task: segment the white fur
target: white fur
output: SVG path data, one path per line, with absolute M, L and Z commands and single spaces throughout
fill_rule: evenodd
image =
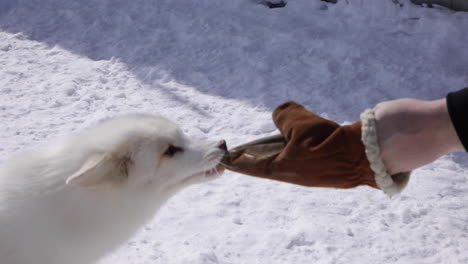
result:
M 163 118 L 149 115 L 135 114 L 112 119 L 78 134 L 47 147 L 17 155 L 0 166 L 0 262 L 7 264 L 93 264 L 101 257 L 126 240 L 157 212 L 159 207 L 173 194 L 185 186 L 205 180 L 221 172 L 216 167 L 225 152 L 214 143 L 203 143 L 190 141 L 175 124 Z M 170 144 L 185 149 L 171 157 L 164 154 Z

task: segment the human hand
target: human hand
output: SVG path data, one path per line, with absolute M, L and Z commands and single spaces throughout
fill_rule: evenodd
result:
M 262 139 L 239 146 L 229 151 L 229 156 L 222 161 L 227 169 L 254 176 L 308 186 L 321 187 L 349 188 L 361 185 L 368 185 L 375 188 L 379 188 L 375 178 L 375 173 L 370 167 L 365 151 L 365 147 L 361 140 L 361 120 L 350 125 L 341 126 L 333 121 L 325 119 L 307 110 L 302 106 L 294 102 L 287 102 L 277 107 L 273 113 L 273 121 L 280 131 L 282 135 Z M 406 184 L 408 173 L 392 178 L 398 183 L 390 182 L 383 185 L 399 184 L 399 190 Z

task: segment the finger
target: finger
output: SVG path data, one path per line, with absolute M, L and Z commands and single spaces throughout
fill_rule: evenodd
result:
M 226 169 L 248 175 L 254 176 L 265 177 L 271 174 L 271 164 L 273 160 L 277 157 L 279 153 L 270 153 L 267 155 L 258 155 L 249 151 L 249 149 L 240 150 L 238 149 L 233 151 L 231 157 L 224 159 L 221 163 Z

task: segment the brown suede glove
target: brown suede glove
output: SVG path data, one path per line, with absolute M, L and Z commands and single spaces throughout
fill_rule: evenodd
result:
M 361 121 L 348 125 L 342 126 L 308 111 L 302 106 L 294 102 L 287 102 L 277 107 L 273 113 L 273 121 L 280 131 L 282 135 L 265 138 L 239 146 L 229 151 L 229 155 L 222 162 L 227 169 L 254 176 L 308 186 L 321 187 L 350 188 L 362 185 L 366 185 L 380 189 L 382 184 L 377 184 L 375 173 L 371 168 L 366 153 L 366 147 L 361 140 Z M 395 175 L 383 180 L 383 186 L 398 185 L 398 191 L 391 190 L 388 194 L 393 194 L 400 191 L 406 184 L 409 173 L 402 175 Z

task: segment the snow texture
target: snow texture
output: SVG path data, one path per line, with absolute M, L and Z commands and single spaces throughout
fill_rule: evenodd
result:
M 432 99 L 444 97 L 447 92 L 462 88 L 468 84 L 468 13 L 453 12 L 443 8 L 423 8 L 402 0 L 403 7 L 390 0 L 341 0 L 335 5 L 313 0 L 290 0 L 285 8 L 270 9 L 254 0 L 223 1 L 151 0 L 126 1 L 122 0 L 2 0 L 0 7 L 0 161 L 16 152 L 35 147 L 115 115 L 131 112 L 159 113 L 180 124 L 188 135 L 199 138 L 226 139 L 230 147 L 256 138 L 277 133 L 271 119 L 271 110 L 285 100 L 295 100 L 316 112 L 341 123 L 356 121 L 363 110 L 381 101 L 405 97 Z M 230 172 L 212 182 L 188 188 L 169 201 L 149 224 L 120 248 L 102 260 L 101 264 L 203 264 L 366 263 L 433 264 L 448 263 L 468 263 L 468 190 L 466 157 L 452 154 L 414 172 L 408 186 L 400 196 L 390 199 L 381 192 L 365 187 L 348 190 L 308 188 L 254 178 Z

